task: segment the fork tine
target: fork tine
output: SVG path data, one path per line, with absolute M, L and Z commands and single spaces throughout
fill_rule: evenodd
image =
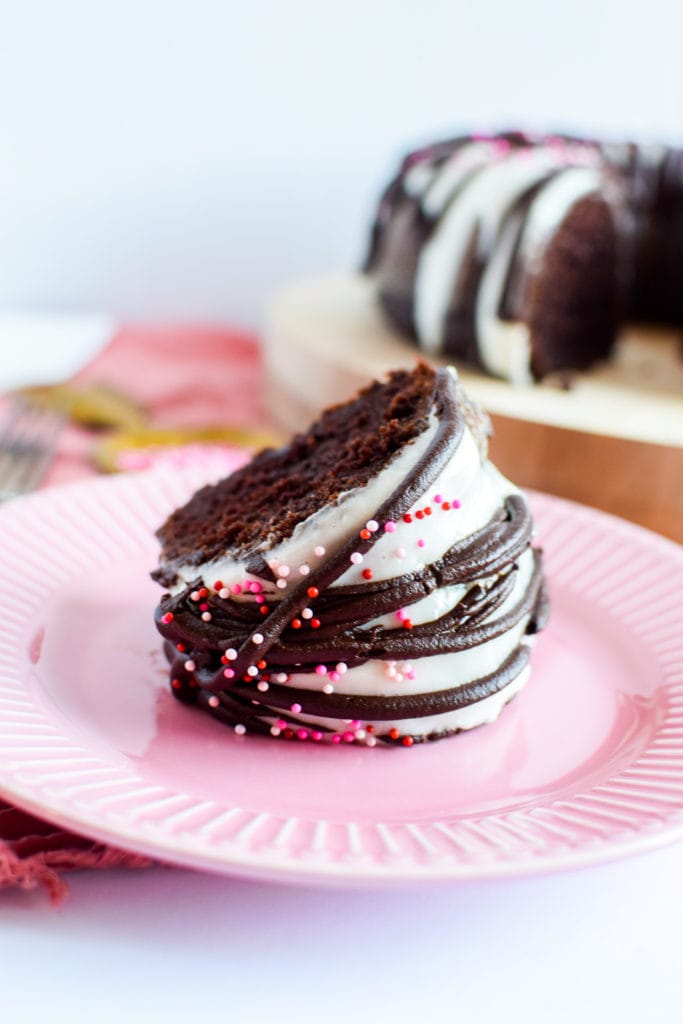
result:
M 56 415 L 51 411 L 43 410 L 21 400 L 14 400 L 9 410 L 0 437 L 0 501 L 35 488 L 42 478 L 54 454 L 64 418 Z

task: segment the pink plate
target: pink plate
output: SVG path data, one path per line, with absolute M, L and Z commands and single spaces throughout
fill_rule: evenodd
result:
M 537 494 L 532 501 L 546 555 L 553 603 L 552 622 L 536 644 L 532 681 L 496 723 L 442 742 L 411 748 L 332 748 L 238 736 L 203 713 L 176 703 L 167 691 L 165 666 L 151 618 L 159 589 L 146 576 L 158 556 L 153 527 L 200 482 L 198 472 L 161 469 L 138 475 L 86 482 L 17 501 L 0 512 L 0 621 L 0 792 L 20 806 L 94 837 L 169 861 L 221 872 L 310 882 L 434 880 L 522 874 L 587 864 L 655 846 L 683 835 L 683 549 L 639 528 L 587 508 Z

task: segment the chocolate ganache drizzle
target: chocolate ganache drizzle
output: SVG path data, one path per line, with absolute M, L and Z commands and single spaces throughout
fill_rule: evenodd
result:
M 432 437 L 370 519 L 364 515 L 330 553 L 320 555 L 315 566 L 280 590 L 278 570 L 260 554 L 249 558 L 249 597 L 209 580 L 206 566 L 190 583 L 176 582 L 175 590 L 162 598 L 155 621 L 165 641 L 173 692 L 181 701 L 195 702 L 236 729 L 303 738 L 412 744 L 478 725 L 476 718 L 461 722 L 457 715 L 490 699 L 497 705 L 482 721 L 495 716 L 528 674 L 529 639 L 545 622 L 548 610 L 539 551 L 531 547 L 532 522 L 525 498 L 510 486 L 489 520 L 425 565 L 419 563 L 400 575 L 374 579 L 372 569 L 360 570 L 375 546 L 401 523 L 431 522 L 433 516 L 458 515 L 457 504 L 437 495 L 431 504 L 419 508 L 467 438 L 470 452 L 481 458 L 472 439 L 478 428 L 450 370 L 434 373 Z M 505 645 L 481 664 L 488 670 L 437 688 L 411 686 L 412 663 L 428 665 L 427 659 L 441 659 L 448 679 L 449 668 L 442 656 L 464 655 L 497 642 Z M 411 621 L 411 609 L 441 593 L 447 597 L 430 621 Z M 363 673 L 379 665 L 387 674 L 385 685 L 363 684 Z M 337 582 L 357 565 L 358 581 Z M 163 568 L 156 576 L 169 585 L 174 571 Z

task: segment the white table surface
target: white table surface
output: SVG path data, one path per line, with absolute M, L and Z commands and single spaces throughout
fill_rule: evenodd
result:
M 54 910 L 41 894 L 0 893 L 0 979 L 2 1019 L 13 1024 L 72 1021 L 236 1021 L 451 1021 L 502 1022 L 506 1024 L 677 1021 L 681 1013 L 681 931 L 683 924 L 683 843 L 593 869 L 531 879 L 392 890 L 331 890 L 249 882 L 166 868 L 73 874 L 69 898 Z

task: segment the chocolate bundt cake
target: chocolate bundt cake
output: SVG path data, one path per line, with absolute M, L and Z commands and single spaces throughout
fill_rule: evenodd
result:
M 364 270 L 376 280 L 378 299 L 390 322 L 429 354 L 442 354 L 493 375 L 521 383 L 564 371 L 584 369 L 609 355 L 619 326 L 624 320 L 676 327 L 683 324 L 683 151 L 657 146 L 606 144 L 566 137 L 534 136 L 514 132 L 491 136 L 463 136 L 410 153 L 381 199 Z
M 173 693 L 182 701 L 196 703 L 240 733 L 248 731 L 295 739 L 412 745 L 492 721 L 527 681 L 532 636 L 544 624 L 547 610 L 540 551 L 531 546 L 532 522 L 525 498 L 486 458 L 487 419 L 462 393 L 455 371 L 419 365 L 412 371 L 396 371 L 383 383 L 375 382 L 346 404 L 328 408 L 310 428 L 279 450 L 267 449 L 225 480 L 200 490 L 158 530 L 162 555 L 154 578 L 166 588 L 156 613 L 156 625 L 164 638 Z

